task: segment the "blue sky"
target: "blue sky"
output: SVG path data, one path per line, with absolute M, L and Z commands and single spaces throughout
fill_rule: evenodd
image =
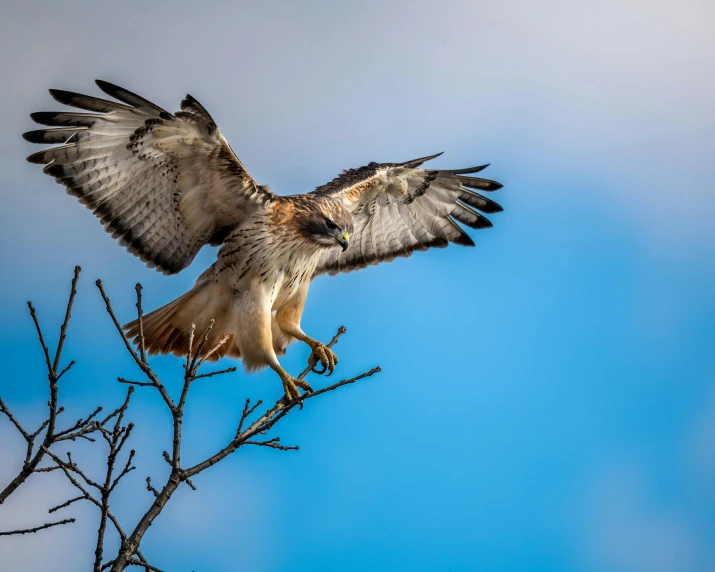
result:
M 92 282 L 101 276 L 123 321 L 132 318 L 134 283 L 144 283 L 146 308 L 155 308 L 185 291 L 216 254 L 208 249 L 180 276 L 162 277 L 117 246 L 87 211 L 23 158 L 33 150 L 19 135 L 32 128 L 29 112 L 58 108 L 45 91 L 52 87 L 96 94 L 92 79 L 99 77 L 127 87 L 172 110 L 187 91 L 205 104 L 252 175 L 281 193 L 303 192 L 368 161 L 398 161 L 445 150 L 434 166 L 452 168 L 490 162 L 486 175 L 506 185 L 493 197 L 504 206 L 492 229 L 473 233 L 476 249 L 453 247 L 314 283 L 302 321 L 305 332 L 327 341 L 342 323 L 349 329 L 337 348 L 340 377 L 380 364 L 383 374 L 310 405 L 282 422 L 276 434 L 302 449 L 294 453 L 246 449 L 194 480 L 199 491 L 182 490 L 145 537 L 143 553 L 164 570 L 255 571 L 396 570 L 698 571 L 715 569 L 715 314 L 714 147 L 715 51 L 709 2 L 552 2 L 353 3 L 144 3 L 30 2 L 5 7 L 0 29 L 4 83 L 0 143 L 0 258 L 2 262 L 0 333 L 4 364 L 0 393 L 28 424 L 41 420 L 46 376 L 24 301 L 33 299 L 49 338 L 55 341 L 74 264 L 84 267 L 65 356 L 79 361 L 60 389 L 70 418 L 122 397 L 115 376 L 138 377 L 113 330 Z M 186 458 L 199 460 L 230 438 L 246 396 L 277 399 L 281 384 L 269 373 L 212 378 L 195 387 L 187 415 Z M 78 524 L 0 543 L 0 571 L 87 569 L 97 516 L 91 507 L 75 507 Z M 128 528 L 153 500 L 142 484 L 147 474 L 159 482 L 170 437 L 168 417 L 156 395 L 139 390 L 131 408 L 138 468 L 124 484 L 115 511 Z M 63 480 L 40 475 L 0 510 L 0 528 L 37 523 L 70 492 Z M 23 443 L 0 420 L 0 481 L 16 472 Z M 161 357 L 155 368 L 174 392 L 179 388 L 180 364 Z M 308 350 L 295 345 L 283 362 L 289 371 L 301 370 Z M 92 450 L 80 447 L 76 455 L 93 469 Z

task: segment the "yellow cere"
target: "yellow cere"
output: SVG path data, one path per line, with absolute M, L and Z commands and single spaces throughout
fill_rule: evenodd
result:
M 346 232 L 343 236 L 342 238 L 345 240 L 348 240 L 350 235 Z

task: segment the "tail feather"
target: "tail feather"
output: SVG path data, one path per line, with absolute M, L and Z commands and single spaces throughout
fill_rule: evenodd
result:
M 215 361 L 226 355 L 239 358 L 241 353 L 235 343 L 235 326 L 232 313 L 230 292 L 223 285 L 206 281 L 198 284 L 185 294 L 143 317 L 142 324 L 145 348 L 150 355 L 161 354 L 171 354 L 181 357 L 187 354 L 191 327 L 195 325 L 195 349 L 202 338 L 213 318 L 214 325 L 204 346 L 206 352 L 213 348 L 225 334 L 230 336 L 227 342 L 216 352 L 210 356 L 209 361 Z M 122 326 L 128 337 L 138 345 L 140 338 L 138 319 Z

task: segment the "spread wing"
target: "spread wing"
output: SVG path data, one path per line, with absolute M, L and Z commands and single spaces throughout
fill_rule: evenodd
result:
M 181 111 L 172 114 L 133 93 L 106 82 L 97 80 L 98 87 L 119 102 L 58 90 L 50 90 L 51 95 L 61 103 L 90 112 L 41 112 L 30 115 L 35 122 L 54 128 L 27 132 L 22 136 L 30 142 L 61 145 L 32 154 L 27 161 L 46 165 L 42 171 L 52 176 L 98 217 L 108 232 L 141 260 L 167 274 L 174 274 L 188 266 L 203 245 L 219 245 L 232 229 L 253 212 L 275 197 L 267 188 L 257 184 L 238 159 L 203 106 L 188 94 L 181 104 Z
M 441 154 L 400 163 L 371 164 L 361 168 L 347 171 L 329 183 L 312 192 L 332 196 L 342 202 L 353 214 L 355 227 L 347 249 L 343 252 L 333 249 L 322 254 L 314 275 L 348 272 L 385 261 L 391 261 L 398 257 L 409 257 L 416 250 L 424 251 L 431 247 L 444 248 L 450 242 L 466 246 L 474 246 L 474 242 L 457 223 L 476 229 L 491 227 L 491 222 L 480 213 L 495 213 L 503 210 L 499 205 L 471 189 L 491 192 L 503 186 L 493 181 L 469 176 L 484 169 L 488 165 L 458 170 L 425 170 L 417 168 L 423 163 Z

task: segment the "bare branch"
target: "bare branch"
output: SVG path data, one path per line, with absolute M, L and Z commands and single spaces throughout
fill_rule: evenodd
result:
M 349 379 L 343 380 L 330 386 L 321 389 L 313 392 L 302 395 L 297 401 L 305 401 L 347 385 L 354 383 L 360 380 L 371 376 L 382 371 L 380 365 L 364 373 Z
M 277 449 L 283 451 L 295 450 L 299 450 L 299 446 L 283 446 L 279 444 L 280 438 L 281 437 L 277 437 L 266 441 L 258 441 L 248 440 L 244 441 L 244 444 L 262 446 Z
M 189 370 L 194 371 L 197 366 L 197 361 L 202 352 L 203 348 L 207 342 L 209 335 L 214 326 L 215 320 L 211 319 L 207 328 L 204 334 L 204 336 L 197 349 L 193 357 Z
M 82 496 L 75 497 L 48 510 L 49 513 L 57 512 L 56 511 L 69 506 L 75 502 L 86 499 L 86 495 L 80 495 Z
M 51 472 L 59 469 L 59 467 L 57 466 L 50 466 L 48 467 L 37 468 L 33 471 L 36 472 Z
M 49 424 L 50 420 L 46 419 L 34 433 L 29 436 L 31 440 L 34 440 Z
M 186 357 L 185 371 L 188 372 L 191 368 L 192 353 L 193 347 L 193 342 L 195 334 L 195 329 L 196 327 L 194 323 L 192 323 L 189 333 L 189 342 Z
M 21 434 L 25 438 L 26 442 L 30 440 L 30 436 L 12 414 L 9 409 L 5 404 L 0 396 L 0 412 L 5 414 L 11 422 Z
M 144 360 L 141 359 L 133 349 L 113 311 L 110 301 L 105 292 L 101 280 L 97 279 L 96 284 L 105 303 L 106 309 L 123 341 L 127 350 L 140 368 L 160 392 L 168 407 L 173 410 L 175 406 L 165 387 L 161 384 L 156 375 Z
M 101 490 L 102 486 L 98 483 L 87 476 L 82 469 L 79 468 L 76 463 L 72 460 L 71 453 L 67 452 L 68 461 L 60 461 L 67 469 L 73 472 L 82 478 L 88 486 Z M 52 456 L 55 461 L 58 462 L 59 458 L 53 454 Z
M 335 334 L 331 340 L 327 345 L 328 348 L 331 348 L 338 343 L 339 339 L 348 331 L 344 326 L 340 326 Z M 304 379 L 307 374 L 312 370 L 315 365 L 316 361 L 309 360 L 308 366 L 303 371 L 298 377 L 299 381 L 300 380 Z
M 148 564 L 139 549 L 143 536 L 182 483 L 196 491 L 193 477 L 235 452 L 243 445 L 265 447 L 282 451 L 299 450 L 298 446 L 282 445 L 279 437 L 261 438 L 294 408 L 302 408 L 305 401 L 379 373 L 379 367 L 292 400 L 282 398 L 262 412 L 253 417 L 263 401 L 253 403 L 247 398 L 234 436 L 221 450 L 189 468 L 181 467 L 183 418 L 191 385 L 195 380 L 235 372 L 236 366 L 205 373 L 198 373 L 201 366 L 219 351 L 230 337 L 225 335 L 210 349 L 206 349 L 215 323 L 212 319 L 198 343 L 194 344 L 195 326 L 189 331 L 189 347 L 185 357 L 183 385 L 178 401 L 174 402 L 168 391 L 148 363 L 144 333 L 141 284 L 136 284 L 138 332 L 136 349 L 123 331 L 100 279 L 96 283 L 107 311 L 127 350 L 148 381 L 133 381 L 119 377 L 118 382 L 129 385 L 125 402 L 103 419 L 98 419 L 101 407 L 63 431 L 55 432 L 55 419 L 63 409 L 57 407 L 57 380 L 72 367 L 74 361 L 57 374 L 75 295 L 79 269 L 77 267 L 53 365 L 33 305 L 28 304 L 47 363 L 50 385 L 49 416 L 35 433 L 29 435 L 0 399 L 0 412 L 6 415 L 29 444 L 24 470 L 44 472 L 60 469 L 80 494 L 52 508 L 51 513 L 67 507 L 85 499 L 101 510 L 95 551 L 94 572 L 109 568 L 118 572 L 131 565 L 141 566 L 148 571 L 160 570 Z M 134 469 L 135 449 L 131 450 L 120 471 L 114 474 L 119 456 L 133 429 L 133 424 L 122 425 L 134 386 L 153 386 L 158 390 L 171 413 L 173 422 L 172 455 L 164 450 L 163 457 L 171 468 L 169 477 L 159 488 L 153 487 L 150 476 L 146 478 L 146 488 L 154 497 L 151 505 L 128 536 L 110 509 L 111 495 L 125 476 Z M 106 470 L 103 479 L 96 481 L 73 461 L 71 453 L 67 451 L 67 460 L 60 459 L 49 447 L 55 442 L 80 438 L 92 440 L 88 435 L 98 431 L 108 446 Z M 117 557 L 102 564 L 107 520 L 111 522 L 118 532 L 121 542 Z M 53 467 L 38 468 L 38 462 L 47 454 L 55 463 Z M 34 441 L 45 430 L 45 437 L 36 454 L 32 455 Z M 327 346 L 333 347 L 346 331 L 342 326 Z M 33 532 L 61 524 L 64 520 L 26 531 Z M 297 379 L 303 380 L 314 365 L 310 363 Z M 0 503 L 5 498 L 0 493 Z
M 77 520 L 74 518 L 70 518 L 63 520 L 49 523 L 36 527 L 28 529 L 16 530 L 10 531 L 0 532 L 0 536 L 20 535 L 22 534 L 35 533 L 42 530 L 56 526 L 61 525 L 73 523 Z
M 236 438 L 238 438 L 242 431 L 243 425 L 247 417 L 251 415 L 263 402 L 262 400 L 258 400 L 254 406 L 249 409 L 250 402 L 250 398 L 246 400 L 246 401 L 238 427 L 236 433 Z
M 85 419 L 81 418 L 71 427 L 55 434 L 55 440 L 58 441 L 65 439 L 70 439 L 95 431 L 100 424 L 95 424 L 93 420 L 103 409 L 100 405 L 89 415 Z M 79 434 L 71 435 L 74 431 L 79 430 Z
M 101 569 L 107 520 L 112 522 L 124 542 L 126 537 L 117 520 L 109 509 L 109 502 L 110 496 L 122 478 L 133 469 L 132 463 L 135 451 L 131 451 L 122 471 L 115 478 L 114 473 L 114 466 L 117 458 L 133 429 L 133 423 L 122 427 L 122 422 L 130 401 L 134 388 L 130 386 L 123 404 L 110 414 L 100 423 L 91 420 L 99 413 L 100 409 L 95 410 L 88 418 L 78 420 L 76 426 L 80 426 L 88 421 L 93 424 L 107 442 L 109 449 L 107 457 L 107 466 L 103 484 L 100 484 L 89 477 L 73 460 L 70 452 L 67 452 L 67 461 L 62 460 L 48 449 L 43 447 L 45 453 L 51 457 L 69 480 L 82 494 L 51 509 L 52 512 L 81 500 L 88 500 L 100 508 L 101 514 L 95 551 L 95 560 L 93 570 L 97 572 Z M 79 476 L 87 486 L 97 489 L 99 493 L 99 499 L 95 498 L 89 491 L 73 474 Z M 108 430 L 105 426 L 111 419 L 115 420 L 112 429 Z M 136 550 L 136 555 L 143 560 L 143 556 Z M 67 433 L 66 437 L 71 437 L 77 433 Z
M 131 450 L 128 459 L 124 468 L 120 474 L 116 477 L 111 486 L 109 490 L 111 493 L 117 485 L 122 478 L 131 471 L 136 469 L 136 466 L 131 465 L 133 458 L 135 454 L 135 450 Z
M 74 364 L 75 366 L 75 362 L 73 359 L 57 376 L 57 382 Z
M 77 293 L 76 287 L 81 270 L 80 266 L 75 266 L 73 279 L 72 280 L 70 294 L 66 310 L 65 317 L 60 330 L 60 335 L 53 365 L 50 369 L 56 372 L 59 367 L 59 365 L 66 336 L 67 329 L 71 316 L 71 312 L 75 297 Z M 63 370 L 57 378 L 61 377 L 74 363 L 73 360 L 68 367 Z
M 200 463 L 183 471 L 184 477 L 191 477 L 215 464 L 235 451 L 249 439 L 270 429 L 276 422 L 282 418 L 293 408 L 307 399 L 320 395 L 371 376 L 382 370 L 378 366 L 369 371 L 349 379 L 341 381 L 319 391 L 309 394 L 305 394 L 299 398 L 286 403 L 283 398 L 254 422 L 230 443 L 219 452 Z
M 37 469 L 47 449 L 60 440 L 82 437 L 91 441 L 85 434 L 94 431 L 94 424 L 87 420 L 85 424 L 79 423 L 67 430 L 56 433 L 56 418 L 63 412 L 64 408 L 58 406 L 58 380 L 76 363 L 72 360 L 58 375 L 58 370 L 60 363 L 68 326 L 71 318 L 71 312 L 77 291 L 77 285 L 81 268 L 76 265 L 72 282 L 64 319 L 60 328 L 60 335 L 53 363 L 51 361 L 48 347 L 44 338 L 34 306 L 31 302 L 27 303 L 38 337 L 44 356 L 48 374 L 50 398 L 48 402 L 48 416 L 34 433 L 29 434 L 12 415 L 4 403 L 0 399 L 0 411 L 6 415 L 26 440 L 26 455 L 22 468 L 18 474 L 0 493 L 0 505 L 15 491 L 22 485 L 33 472 L 49 472 L 50 469 L 44 470 Z M 33 453 L 36 438 L 44 431 L 44 436 L 41 446 Z
M 201 358 L 196 367 L 199 367 L 212 355 L 222 346 L 227 342 L 231 335 L 226 334 L 220 339 L 218 343 Z
M 54 372 L 52 365 L 50 360 L 49 351 L 45 342 L 39 322 L 36 313 L 34 306 L 33 307 L 32 302 L 28 301 L 27 304 L 38 335 L 39 340 L 44 354 L 47 367 L 49 372 Z
M 63 461 L 49 450 L 45 453 L 54 460 L 73 486 L 83 493 L 82 498 L 87 500 L 101 509 L 101 503 L 91 495 L 87 489 L 76 479 L 72 475 L 68 467 L 67 463 Z M 107 515 L 109 519 L 113 524 L 123 543 L 127 540 L 127 536 L 115 516 L 109 511 Z M 138 551 L 136 555 L 140 555 Z
M 134 559 L 131 559 L 128 563 L 128 564 L 136 566 L 144 567 L 146 571 L 147 570 L 151 572 L 163 572 L 162 570 L 156 567 L 150 565 L 143 561 Z
M 128 384 L 138 386 L 153 386 L 155 385 L 151 382 L 141 382 L 129 380 L 125 379 L 121 377 L 117 378 L 120 383 Z
M 201 374 L 194 376 L 194 379 L 208 378 L 213 376 L 220 375 L 237 371 L 237 367 L 230 367 L 225 369 L 204 374 Z
M 159 497 L 159 493 L 151 484 L 151 477 L 147 476 L 146 479 L 147 489 L 148 491 L 153 493 L 155 497 Z
M 141 290 L 142 292 L 142 285 L 138 282 L 135 287 L 137 298 L 137 302 L 136 304 L 138 320 L 139 332 L 139 345 L 140 357 L 142 362 L 146 363 L 145 339 L 144 337 L 143 322 L 142 299 Z

